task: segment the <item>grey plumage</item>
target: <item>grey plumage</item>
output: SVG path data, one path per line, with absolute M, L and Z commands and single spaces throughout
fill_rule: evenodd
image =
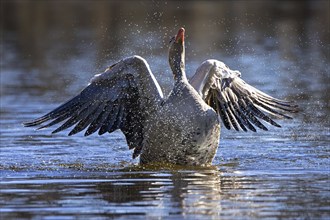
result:
M 263 120 L 272 125 L 280 128 L 281 126 L 264 113 L 280 118 L 293 119 L 284 113 L 294 113 L 298 111 L 298 107 L 291 102 L 277 99 L 270 96 L 249 85 L 240 78 L 241 74 L 237 71 L 232 70 L 222 62 L 217 60 L 207 60 L 197 69 L 196 74 L 191 78 L 190 82 L 203 98 L 220 116 L 224 125 L 228 129 L 242 130 L 247 131 L 247 130 L 256 131 L 254 125 L 263 130 L 269 130 L 259 120 Z
M 202 63 L 192 78 L 188 81 L 185 74 L 184 51 L 184 31 L 182 27 L 170 43 L 169 60 L 175 81 L 173 89 L 168 98 L 164 98 L 161 90 L 146 61 L 138 56 L 129 57 L 118 62 L 109 67 L 104 73 L 95 75 L 87 86 L 76 96 L 40 118 L 24 123 L 25 127 L 39 126 L 39 130 L 63 123 L 51 133 L 56 133 L 72 127 L 69 136 L 85 131 L 85 137 L 98 131 L 99 135 L 112 132 L 119 129 L 124 133 L 129 149 L 134 149 L 133 159 L 141 154 L 140 163 L 161 162 L 167 162 L 185 165 L 210 165 L 219 145 L 220 126 L 219 117 L 227 129 L 231 129 L 257 132 L 256 127 L 263 130 L 269 129 L 260 121 L 264 121 L 274 126 L 281 127 L 271 117 L 291 119 L 287 114 L 297 112 L 297 106 L 288 101 L 276 99 L 249 85 L 240 78 L 240 72 L 232 70 L 223 63 L 217 60 L 208 60 Z

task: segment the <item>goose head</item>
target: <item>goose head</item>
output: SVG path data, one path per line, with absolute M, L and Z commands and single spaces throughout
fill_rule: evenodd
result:
M 173 73 L 175 80 L 179 80 L 185 78 L 185 55 L 184 36 L 185 30 L 184 28 L 180 28 L 176 36 L 172 37 L 169 48 L 169 63 Z

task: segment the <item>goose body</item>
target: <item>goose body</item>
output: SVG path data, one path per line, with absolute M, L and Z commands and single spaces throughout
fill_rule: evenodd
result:
M 211 163 L 216 152 L 219 143 L 220 127 L 218 117 L 215 111 L 203 101 L 194 88 L 186 81 L 180 81 L 175 85 L 173 90 L 169 97 L 164 101 L 156 112 L 150 116 L 150 120 L 146 128 L 144 145 L 141 156 L 141 163 L 164 161 L 182 165 L 203 165 Z
M 126 58 L 112 65 L 103 73 L 94 76 L 86 88 L 79 94 L 45 115 L 29 122 L 24 123 L 25 126 L 40 126 L 39 129 L 46 128 L 62 122 L 62 125 L 52 132 L 56 133 L 74 126 L 68 135 L 72 135 L 85 130 L 85 137 L 97 131 L 99 135 L 112 132 L 119 129 L 124 133 L 129 149 L 134 149 L 133 158 L 140 156 L 140 163 L 145 164 L 155 162 L 162 162 L 183 165 L 210 165 L 216 153 L 219 144 L 220 128 L 220 119 L 227 129 L 256 131 L 256 127 L 265 130 L 268 130 L 260 121 L 265 121 L 274 126 L 281 127 L 269 115 L 281 118 L 291 118 L 285 113 L 297 111 L 297 106 L 287 101 L 276 99 L 260 91 L 244 82 L 240 77 L 240 72 L 232 70 L 219 60 L 208 60 L 202 63 L 192 78 L 188 81 L 185 71 L 184 30 L 182 27 L 176 36 L 172 38 L 169 51 L 169 63 L 172 70 L 175 82 L 172 90 L 168 97 L 164 97 L 161 88 L 151 71 L 147 62 L 142 57 L 134 56 Z

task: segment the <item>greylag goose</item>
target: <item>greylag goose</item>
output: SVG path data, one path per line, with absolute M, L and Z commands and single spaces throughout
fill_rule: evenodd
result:
M 268 130 L 261 122 L 262 120 L 276 127 L 281 126 L 268 116 L 272 115 L 281 118 L 292 118 L 284 113 L 289 112 L 297 112 L 297 107 L 290 102 L 274 98 L 249 85 L 240 78 L 240 72 L 232 70 L 223 63 L 217 60 L 208 60 L 202 63 L 192 78 L 188 81 L 185 71 L 185 31 L 182 27 L 175 37 L 171 38 L 169 50 L 169 62 L 174 78 L 174 86 L 168 97 L 164 97 L 161 89 L 150 69 L 146 60 L 139 56 L 128 57 L 112 65 L 102 73 L 94 76 L 86 88 L 79 94 L 47 114 L 29 122 L 23 124 L 28 127 L 40 125 L 38 129 L 47 128 L 65 120 L 65 122 L 51 133 L 56 133 L 74 126 L 68 135 L 72 135 L 85 130 L 85 137 L 97 131 L 99 135 L 120 129 L 125 136 L 129 149 L 134 149 L 133 159 L 140 155 L 140 165 L 155 162 L 161 162 L 182 165 L 210 165 L 216 153 L 219 144 L 220 128 L 220 119 L 227 129 L 256 131 L 255 126 L 263 130 Z

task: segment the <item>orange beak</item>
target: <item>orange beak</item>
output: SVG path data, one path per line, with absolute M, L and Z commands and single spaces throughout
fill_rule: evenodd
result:
M 180 40 L 183 42 L 184 42 L 184 37 L 185 29 L 181 27 L 178 32 L 178 35 L 177 33 L 175 40 L 177 44 Z

